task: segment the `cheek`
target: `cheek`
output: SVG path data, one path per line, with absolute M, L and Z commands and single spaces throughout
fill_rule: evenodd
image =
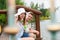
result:
M 25 17 L 25 15 L 22 16 Z
M 21 14 L 20 18 L 23 19 L 22 15 Z
M 27 22 L 29 19 L 30 18 L 26 18 Z
M 22 15 L 25 16 L 25 15 L 26 14 Z

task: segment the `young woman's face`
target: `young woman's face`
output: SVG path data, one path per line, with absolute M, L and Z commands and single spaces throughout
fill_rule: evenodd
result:
M 25 13 L 21 13 L 23 14 L 20 14 L 20 18 L 23 19 L 24 19 L 25 15 Z
M 26 19 L 27 21 L 32 20 L 32 15 L 30 13 Z

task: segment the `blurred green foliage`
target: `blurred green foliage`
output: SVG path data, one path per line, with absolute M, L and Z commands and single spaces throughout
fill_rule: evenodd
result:
M 7 15 L 6 17 L 6 14 L 0 14 L 0 25 L 6 25 L 7 24 L 6 19 Z
M 6 4 L 6 0 L 0 0 L 0 10 L 6 9 L 7 5 Z
M 0 25 L 4 26 L 4 24 L 5 26 L 7 22 L 6 21 L 6 14 L 1 14 L 0 12 Z M 6 0 L 0 0 L 0 10 L 4 10 L 7 9 Z
M 24 2 L 21 0 L 15 0 L 17 6 L 18 5 L 24 5 Z
M 43 13 L 40 15 L 40 20 L 46 20 L 51 18 L 49 18 L 50 16 L 50 11 L 47 9 L 41 9 L 39 10 Z
M 38 3 L 34 4 L 35 3 L 31 2 L 30 7 L 37 10 L 41 11 L 42 13 L 40 16 L 40 20 L 45 20 L 49 19 L 50 15 L 50 13 L 48 9 L 45 9 L 43 8 L 44 4 L 42 4 L 42 9 L 41 7 Z
M 34 9 L 37 9 L 38 11 L 39 5 L 38 7 L 38 3 L 34 4 L 35 3 L 31 2 L 30 7 Z
M 0 25 L 4 25 L 2 26 L 6 25 L 7 21 L 6 20 L 7 15 L 5 14 L 1 14 L 0 12 Z M 7 9 L 7 5 L 6 2 L 7 4 L 6 0 L 0 0 L 0 10 L 4 10 Z M 18 5 L 24 5 L 24 2 L 21 0 L 15 0 L 17 6 Z
M 0 10 L 8 9 L 7 8 L 7 0 L 0 0 Z M 24 5 L 24 2 L 21 0 L 15 0 L 17 6 L 18 5 Z

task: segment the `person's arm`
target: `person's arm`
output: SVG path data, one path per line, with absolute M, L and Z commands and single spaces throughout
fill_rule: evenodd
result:
M 39 32 L 36 30 L 30 28 L 29 32 L 33 33 L 37 33 L 35 34 L 39 35 Z

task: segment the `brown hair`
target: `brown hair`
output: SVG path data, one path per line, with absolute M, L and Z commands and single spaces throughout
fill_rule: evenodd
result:
M 25 12 L 25 16 L 23 20 L 23 25 L 25 25 L 26 21 L 26 14 Z
M 21 19 L 19 14 L 18 17 L 17 21 L 20 21 Z

